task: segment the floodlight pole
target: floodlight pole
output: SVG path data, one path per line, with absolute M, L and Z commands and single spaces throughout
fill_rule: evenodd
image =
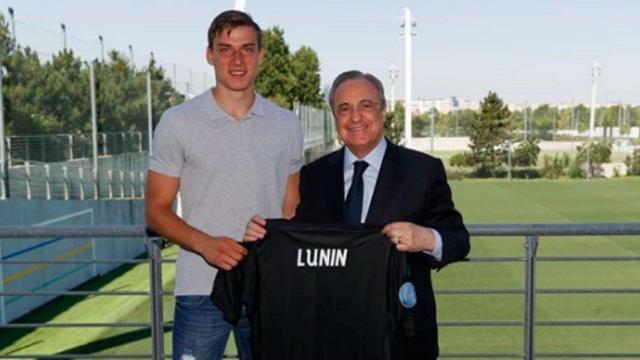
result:
M 388 111 L 393 112 L 395 109 L 395 82 L 398 78 L 398 68 L 393 64 L 391 64 L 389 70 L 389 77 L 391 85 L 390 92 L 390 101 L 388 107 Z
M 587 178 L 590 179 L 592 174 L 591 157 L 591 147 L 593 139 L 595 122 L 596 102 L 597 86 L 598 78 L 601 73 L 601 69 L 597 61 L 594 61 L 592 68 L 592 84 L 591 105 L 590 114 L 589 133 L 589 137 L 587 149 Z
M 146 75 L 147 95 L 147 105 L 148 125 L 147 129 L 148 133 L 148 144 L 149 154 L 153 153 L 152 152 L 152 145 L 153 123 L 152 98 L 151 75 L 150 69 L 147 69 Z M 153 61 L 153 53 L 151 53 L 151 61 Z
M 135 68 L 134 61 L 133 48 L 131 44 L 128 45 L 128 46 L 130 57 L 130 62 L 133 68 Z
M 101 58 L 103 64 L 105 62 L 104 51 L 104 43 L 103 36 L 101 35 L 98 36 L 100 42 L 101 52 Z
M 93 170 L 92 168 L 94 179 L 94 199 L 98 199 L 98 155 L 97 132 L 97 119 L 96 104 L 95 83 L 95 79 L 94 68 L 92 62 L 88 62 L 90 77 L 90 95 L 91 117 L 92 130 Z
M 411 104 L 412 102 L 412 36 L 416 36 L 413 30 L 415 28 L 416 24 L 412 17 L 410 9 L 407 7 L 403 7 L 403 14 L 404 14 L 401 26 L 403 30 L 402 34 L 404 35 L 405 47 L 405 122 L 404 120 L 405 127 L 404 131 L 405 135 L 405 145 L 408 149 L 412 147 L 412 126 L 411 128 L 412 108 Z
M 63 23 L 61 23 L 61 27 L 63 35 L 63 48 L 66 53 L 67 50 L 67 42 L 66 25 Z
M 4 76 L 4 69 L 2 63 L 2 54 L 0 54 L 0 199 L 5 199 L 9 196 L 8 191 L 8 176 L 6 162 L 6 156 L 5 137 L 4 130 L 5 126 L 4 121 L 4 109 L 2 85 Z
M 15 22 L 14 13 L 14 9 L 11 7 L 9 7 L 8 10 L 10 16 L 11 28 L 11 38 L 13 41 L 15 46 L 16 38 Z
M 523 111 L 524 117 L 524 142 L 527 142 L 528 138 L 527 132 L 528 130 L 528 106 L 527 102 L 525 102 L 525 106 Z
M 235 0 L 234 9 L 240 11 L 245 12 L 246 4 L 246 0 Z
M 590 120 L 589 135 L 589 139 L 592 140 L 594 133 L 595 120 L 596 104 L 597 86 L 598 78 L 600 75 L 600 68 L 597 61 L 594 60 L 592 70 L 592 90 L 591 99 Z
M 429 114 L 430 122 L 430 155 L 434 156 L 434 146 L 435 126 L 435 108 L 432 108 Z
M 173 85 L 174 89 L 177 89 L 177 83 L 176 79 L 177 79 L 176 65 L 174 62 L 172 65 L 172 69 L 173 79 L 172 77 Z

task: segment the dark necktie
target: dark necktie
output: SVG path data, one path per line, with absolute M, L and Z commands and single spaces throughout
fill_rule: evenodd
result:
M 361 224 L 362 209 L 364 192 L 363 174 L 369 164 L 364 161 L 356 161 L 354 164 L 354 172 L 351 185 L 345 203 L 345 222 L 348 224 Z

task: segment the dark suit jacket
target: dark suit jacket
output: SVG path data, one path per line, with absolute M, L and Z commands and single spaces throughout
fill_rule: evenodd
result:
M 440 160 L 419 152 L 396 146 L 387 140 L 387 145 L 367 216 L 365 224 L 382 227 L 392 222 L 405 221 L 436 229 L 442 237 L 443 245 L 442 260 L 438 262 L 432 256 L 421 253 L 407 253 L 407 260 L 418 297 L 418 304 L 412 310 L 417 319 L 415 323 L 417 331 L 414 336 L 408 337 L 398 332 L 394 337 L 393 351 L 394 359 L 435 359 L 438 355 L 436 312 L 435 302 L 431 282 L 431 268 L 439 269 L 452 262 L 464 259 L 469 251 L 469 236 L 460 214 L 454 207 L 443 164 Z M 296 220 L 310 222 L 342 222 L 344 207 L 344 176 L 343 171 L 344 147 L 303 167 L 300 173 L 300 191 L 301 201 L 296 211 Z

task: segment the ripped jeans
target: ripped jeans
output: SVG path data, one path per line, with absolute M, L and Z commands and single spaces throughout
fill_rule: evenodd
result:
M 190 295 L 188 296 L 177 296 L 175 310 L 173 328 L 173 360 L 216 360 L 222 358 L 230 332 L 234 331 L 235 342 L 239 358 L 243 360 L 250 360 L 251 356 L 249 339 L 250 333 L 249 323 L 245 315 L 235 328 L 224 320 L 222 312 L 212 303 L 209 296 Z

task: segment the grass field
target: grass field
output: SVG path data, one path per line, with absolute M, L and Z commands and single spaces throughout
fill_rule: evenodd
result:
M 543 223 L 636 222 L 640 220 L 640 178 L 584 181 L 574 180 L 532 180 L 528 181 L 482 180 L 451 181 L 455 201 L 468 223 Z M 150 353 L 149 332 L 133 329 L 45 329 L 0 332 L 0 355 L 17 354 L 63 354 L 68 353 L 119 354 Z M 93 296 L 84 298 L 67 298 L 54 301 L 20 320 L 24 322 L 119 322 L 149 321 L 149 306 L 146 297 Z M 539 288 L 640 288 L 640 264 L 636 262 L 540 262 L 537 266 L 537 284 Z M 542 352 L 640 352 L 640 327 L 565 327 L 549 326 L 536 329 L 536 350 Z M 536 314 L 539 320 L 603 320 L 640 319 L 640 295 L 541 295 L 536 298 Z M 524 283 L 523 263 L 458 263 L 433 275 L 436 289 L 477 289 L 522 288 Z M 521 320 L 523 316 L 523 297 L 519 295 L 438 295 L 439 320 Z M 521 352 L 523 335 L 521 327 L 440 327 L 441 352 Z M 540 239 L 539 255 L 608 255 L 617 256 L 640 255 L 640 237 L 550 237 Z M 149 290 L 147 264 L 123 268 L 84 285 L 83 289 L 118 290 L 122 291 Z M 489 238 L 473 237 L 471 256 L 523 256 L 523 238 Z M 164 265 L 163 270 L 165 290 L 173 287 L 173 265 Z M 173 300 L 169 296 L 165 300 L 165 320 L 172 320 Z M 170 247 L 162 254 L 168 258 L 175 257 L 176 247 Z M 165 333 L 166 350 L 170 352 L 170 333 Z M 231 345 L 227 351 L 236 353 Z

